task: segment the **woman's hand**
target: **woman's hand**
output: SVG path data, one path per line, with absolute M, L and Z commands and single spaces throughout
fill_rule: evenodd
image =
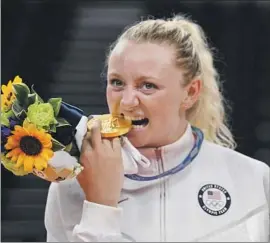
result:
M 101 138 L 100 127 L 100 123 L 98 120 L 93 126 L 91 131 L 87 133 L 83 140 L 80 159 L 82 165 L 84 169 L 77 177 L 78 181 L 84 192 L 87 200 L 94 203 L 117 207 L 118 202 L 120 199 L 120 195 L 123 183 L 124 172 L 121 154 L 121 147 L 120 140 L 118 137 L 111 140 Z

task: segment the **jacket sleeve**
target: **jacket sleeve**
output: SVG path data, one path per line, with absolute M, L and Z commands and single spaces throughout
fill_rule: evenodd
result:
M 268 218 L 265 218 L 264 221 L 265 226 L 261 228 L 264 228 L 266 233 L 267 235 L 268 233 L 268 240 L 266 239 L 264 240 L 270 243 L 270 167 L 266 164 L 262 163 L 263 178 L 263 182 L 265 194 L 266 199 L 268 206 Z
M 80 223 L 75 226 L 73 232 L 73 240 L 77 242 L 79 241 L 88 242 L 123 241 L 121 234 L 120 225 L 121 218 L 122 214 L 122 210 L 121 209 L 93 203 L 84 200 L 82 215 Z
M 45 225 L 47 233 L 47 242 L 117 242 L 128 242 L 129 240 L 122 236 L 120 225 L 122 214 L 122 209 L 96 204 L 85 200 L 83 203 L 81 216 L 79 214 L 80 220 L 74 223 L 75 227 L 65 227 L 64 225 L 61 208 L 61 202 L 64 202 L 70 198 L 61 198 L 64 194 L 59 192 L 60 188 L 57 183 L 52 183 L 49 189 L 45 212 Z
M 265 193 L 267 202 L 268 202 L 269 213 L 270 215 L 270 167 L 267 165 L 264 166 L 264 171 L 263 180 Z

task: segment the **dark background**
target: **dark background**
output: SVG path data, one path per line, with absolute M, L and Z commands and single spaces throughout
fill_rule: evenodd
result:
M 270 164 L 270 7 L 270 1 L 174 1 L 170 0 L 142 1 L 98 1 L 20 0 L 2 0 L 2 53 L 1 80 L 4 84 L 19 74 L 27 84 L 34 84 L 38 93 L 45 98 L 61 96 L 65 101 L 81 108 L 87 113 L 97 114 L 107 112 L 104 90 L 101 84 L 101 76 L 107 48 L 125 26 L 149 15 L 157 17 L 171 17 L 171 13 L 187 13 L 202 26 L 208 35 L 212 45 L 217 48 L 216 55 L 216 65 L 224 82 L 225 97 L 231 101 L 231 123 L 236 140 L 238 144 L 237 151 Z M 2 234 L 1 241 L 45 241 L 45 232 L 43 220 L 44 209 L 49 183 L 31 176 L 17 177 L 3 169 L 1 178 L 2 184 Z

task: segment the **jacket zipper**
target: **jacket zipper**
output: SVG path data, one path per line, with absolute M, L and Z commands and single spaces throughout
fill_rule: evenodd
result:
M 164 178 L 160 178 L 160 241 L 162 242 L 166 242 L 166 185 L 165 180 Z M 155 149 L 157 161 L 158 167 L 158 173 L 160 174 L 164 172 L 164 165 L 163 160 L 161 154 L 161 150 L 159 149 Z

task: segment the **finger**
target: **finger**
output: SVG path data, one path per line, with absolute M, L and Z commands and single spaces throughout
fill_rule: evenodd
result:
M 82 153 L 86 150 L 90 148 L 91 150 L 91 132 L 89 132 L 91 131 L 87 132 L 83 138 L 81 152 Z
M 94 118 L 94 116 L 93 115 L 89 115 L 88 117 L 88 121 Z
M 84 182 L 87 175 L 85 172 L 85 170 L 81 171 L 76 177 L 76 178 L 80 185 L 84 183 L 82 182 Z
M 108 147 L 112 148 L 112 144 L 110 140 L 106 139 L 102 139 L 102 143 Z
M 80 181 L 82 181 L 84 177 L 83 172 L 80 172 L 76 177 L 76 178 L 80 184 Z
M 88 152 L 92 150 L 91 141 L 91 134 L 88 132 L 87 132 L 83 139 L 82 144 L 81 152 L 80 157 L 80 162 L 85 166 L 84 162 L 87 160 L 83 158 L 86 156 L 87 156 Z
M 112 142 L 113 149 L 117 151 L 121 149 L 121 141 L 119 137 L 117 137 L 113 139 Z
M 97 119 L 93 123 L 93 125 L 91 129 L 91 138 L 92 146 L 95 148 L 100 147 L 100 146 L 102 143 L 102 139 L 100 129 L 101 131 L 101 121 Z

